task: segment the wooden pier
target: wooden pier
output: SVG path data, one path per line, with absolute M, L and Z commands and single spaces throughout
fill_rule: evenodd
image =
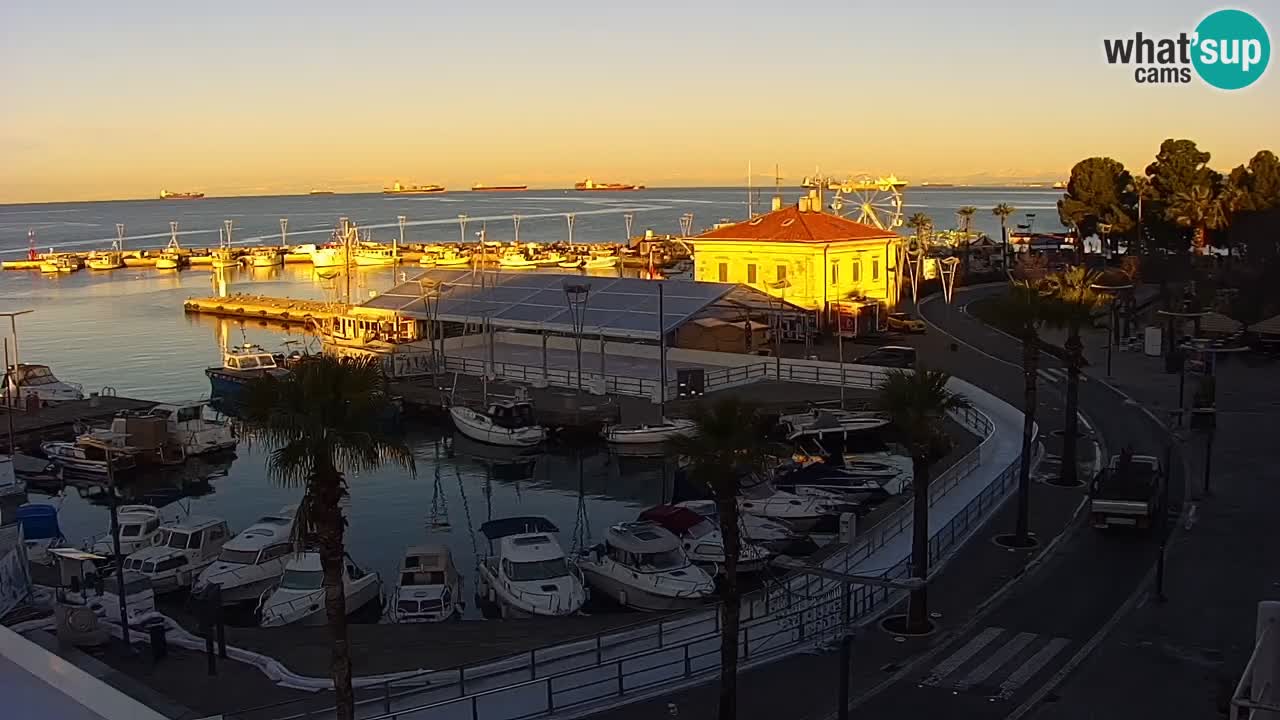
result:
M 345 304 L 247 294 L 236 294 L 226 297 L 201 297 L 189 298 L 183 305 L 185 312 L 236 318 L 254 318 L 292 324 L 307 324 L 313 320 L 317 321 L 330 319 L 348 312 L 351 307 Z
M 160 402 L 107 395 L 102 395 L 75 401 L 68 401 L 32 410 L 12 409 L 0 406 L 0 429 L 7 429 L 8 419 L 2 413 L 9 413 L 12 418 L 15 440 L 18 445 L 52 439 L 68 439 L 74 436 L 74 425 L 79 422 L 90 422 L 108 420 L 120 412 L 143 410 L 153 407 Z

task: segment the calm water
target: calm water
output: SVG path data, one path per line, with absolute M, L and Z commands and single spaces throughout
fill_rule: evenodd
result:
M 563 191 L 519 193 L 457 193 L 420 197 L 361 195 L 210 199 L 186 202 L 135 201 L 0 206 L 0 257 L 17 257 L 26 252 L 28 229 L 36 230 L 40 249 L 85 250 L 106 247 L 115 236 L 115 223 L 126 224 L 126 248 L 161 248 L 168 240 L 168 222 L 178 220 L 183 244 L 213 246 L 223 219 L 233 219 L 238 244 L 279 240 L 279 217 L 289 217 L 289 242 L 324 242 L 339 216 L 346 216 L 387 242 L 398 232 L 396 215 L 407 216 L 406 242 L 456 241 L 459 237 L 458 213 L 470 215 L 468 236 L 486 223 L 489 239 L 508 240 L 515 234 L 511 215 L 520 214 L 522 241 L 557 241 L 566 238 L 565 212 L 576 213 L 575 240 L 582 242 L 622 241 L 625 236 L 624 212 L 634 212 L 634 232 L 678 233 L 681 214 L 694 213 L 694 229 L 746 214 L 744 189 L 657 190 L 630 193 L 593 195 Z M 391 585 L 403 547 L 428 541 L 449 543 L 464 574 L 473 575 L 476 549 L 484 553 L 484 540 L 475 531 L 485 519 L 519 514 L 546 515 L 558 525 L 566 548 L 663 500 L 670 493 L 670 473 L 661 460 L 621 457 L 602 450 L 581 456 L 545 455 L 520 462 L 431 427 L 412 427 L 407 435 L 417 457 L 417 475 L 390 469 L 351 478 L 348 545 L 355 560 L 379 571 Z M 277 350 L 289 338 L 281 331 L 182 313 L 183 299 L 216 291 L 215 276 L 208 270 L 125 269 L 46 277 L 35 271 L 0 271 L 0 309 L 35 309 L 19 321 L 22 360 L 48 364 L 61 379 L 82 383 L 87 391 L 111 387 L 120 395 L 160 401 L 197 399 L 209 394 L 203 368 L 220 362 L 220 343 L 250 341 Z M 222 465 L 193 467 L 158 478 L 157 484 L 175 486 L 215 471 L 227 472 L 166 509 L 226 518 L 237 531 L 265 512 L 297 501 L 299 491 L 276 486 L 265 476 L 264 449 L 241 446 L 236 459 Z M 927 212 L 940 228 L 953 226 L 956 207 L 977 205 L 976 227 L 998 238 L 999 224 L 988 210 L 998 202 L 1009 202 L 1019 209 L 1011 222 L 1024 222 L 1023 213 L 1035 212 L 1037 229 L 1058 229 L 1054 204 L 1059 194 L 1047 190 L 955 189 L 907 190 L 905 213 Z M 306 298 L 336 297 L 335 281 L 318 280 L 307 264 L 275 269 L 239 269 L 226 274 L 227 290 Z M 60 498 L 63 531 L 75 542 L 107 529 L 107 511 L 69 490 Z M 359 270 L 355 288 L 361 297 L 390 287 L 400 272 L 385 268 Z

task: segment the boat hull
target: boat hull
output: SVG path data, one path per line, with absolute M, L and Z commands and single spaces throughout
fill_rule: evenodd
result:
M 545 441 L 545 431 L 540 428 L 524 428 L 513 430 L 498 427 L 477 418 L 478 414 L 465 408 L 451 407 L 450 416 L 459 432 L 468 438 L 487 444 L 511 447 L 533 447 Z
M 665 443 L 675 438 L 689 436 L 696 432 L 696 426 L 692 421 L 668 423 L 651 426 L 629 427 L 615 427 L 607 428 L 604 433 L 605 440 L 612 444 L 623 444 L 648 445 Z
M 583 574 L 593 589 L 606 595 L 625 607 L 645 612 L 665 612 L 692 609 L 700 607 L 705 603 L 705 597 L 695 596 L 678 597 L 659 594 L 640 587 L 623 583 L 611 575 L 597 571 L 589 565 L 580 565 Z
M 396 264 L 400 258 L 392 257 L 356 255 L 353 259 L 354 264 L 361 267 L 369 267 L 390 266 Z
M 435 261 L 435 266 L 446 267 L 464 266 L 470 263 L 470 258 L 466 257 L 462 257 L 458 258 L 440 258 Z

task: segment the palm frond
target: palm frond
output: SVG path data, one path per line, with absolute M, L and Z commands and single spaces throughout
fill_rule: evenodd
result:
M 888 414 L 894 426 L 907 437 L 913 448 L 924 448 L 940 431 L 940 423 L 947 412 L 968 408 L 971 404 L 967 398 L 950 390 L 947 386 L 951 376 L 943 371 L 922 368 L 915 371 L 897 370 L 890 371 L 878 389 L 875 405 L 878 409 Z

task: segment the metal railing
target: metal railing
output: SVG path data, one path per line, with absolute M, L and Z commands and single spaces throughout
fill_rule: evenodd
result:
M 478 664 L 405 676 L 362 690 L 358 706 L 383 711 L 377 718 L 454 718 L 469 714 L 472 719 L 518 720 L 637 692 L 644 689 L 711 672 L 719 666 L 719 607 L 710 607 Z M 741 644 L 744 662 L 755 662 L 811 644 L 838 630 L 843 617 L 841 584 L 807 574 L 795 574 L 743 598 Z M 931 537 L 929 548 L 931 566 L 978 527 L 1016 483 L 1020 459 L 1016 459 Z M 847 573 L 912 527 L 912 503 L 906 503 L 850 546 L 824 561 L 823 566 Z M 929 503 L 932 507 L 981 466 L 981 454 L 995 426 L 982 412 L 971 408 L 955 412 L 952 418 L 985 439 L 931 483 Z M 851 618 L 864 622 L 887 607 L 894 590 L 860 585 L 849 592 Z M 302 702 L 278 705 L 277 715 L 234 714 L 229 717 L 251 720 L 261 717 L 307 718 L 321 715 L 297 710 Z M 408 709 L 392 708 L 397 701 L 452 690 L 456 696 L 424 702 Z M 904 578 L 910 574 L 910 552 L 882 574 L 888 578 Z M 511 707 L 520 708 L 520 713 L 504 712 Z
M 486 374 L 497 379 L 530 384 L 544 382 L 549 385 L 570 388 L 579 387 L 577 370 L 548 367 L 545 372 L 542 367 L 506 362 L 493 362 L 467 357 L 447 357 L 445 363 L 446 372 L 455 372 L 472 376 L 482 376 Z M 603 380 L 605 392 L 618 395 L 653 398 L 659 386 L 657 381 L 637 377 L 595 373 L 583 370 L 581 384 L 582 388 L 594 388 Z
M 1256 638 L 1254 648 L 1232 696 L 1230 720 L 1280 720 L 1280 603 L 1274 601 L 1259 603 Z

